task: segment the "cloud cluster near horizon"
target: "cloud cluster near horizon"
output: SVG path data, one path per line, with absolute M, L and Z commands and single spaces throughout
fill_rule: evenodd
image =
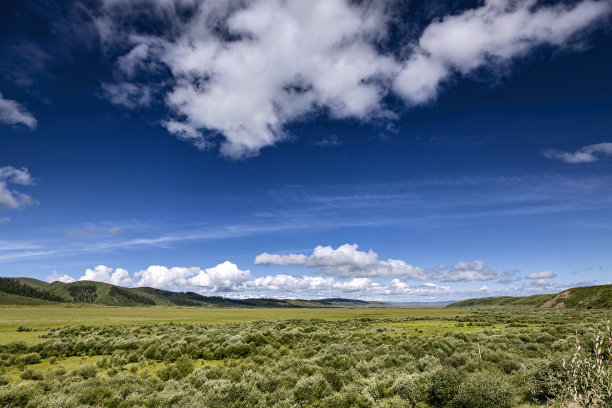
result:
M 34 181 L 27 168 L 16 168 L 12 166 L 0 167 L 0 209 L 17 209 L 36 204 L 38 202 L 30 196 L 10 188 L 9 186 L 11 185 L 29 186 L 34 185 Z
M 86 270 L 78 281 L 95 281 L 128 287 L 150 287 L 169 290 L 188 290 L 210 294 L 220 294 L 232 296 L 251 296 L 288 297 L 299 295 L 309 297 L 322 297 L 351 295 L 355 297 L 414 296 L 438 296 L 452 293 L 451 287 L 429 283 L 410 285 L 398 279 L 393 279 L 389 282 L 381 283 L 369 278 L 354 278 L 347 280 L 339 280 L 332 277 L 308 276 L 293 276 L 285 274 L 252 277 L 250 270 L 240 270 L 236 264 L 226 261 L 212 268 L 202 269 L 198 267 L 167 267 L 159 265 L 153 265 L 144 270 L 138 271 L 131 277 L 125 269 L 119 268 L 114 269 L 104 265 L 100 265 Z M 60 281 L 67 284 L 76 280 L 68 275 L 58 275 L 55 271 L 46 281 Z
M 612 143 L 608 142 L 600 143 L 582 147 L 573 152 L 567 152 L 554 149 L 550 149 L 543 152 L 543 153 L 547 158 L 559 160 L 570 164 L 591 163 L 607 157 L 612 156 Z
M 388 47 L 388 29 L 393 17 L 393 2 L 351 2 L 344 0 L 213 1 L 204 3 L 188 0 L 133 0 L 127 1 L 105 0 L 96 18 L 96 24 L 107 54 L 114 60 L 115 79 L 102 85 L 103 94 L 113 103 L 131 109 L 151 106 L 157 97 L 171 110 L 171 116 L 162 123 L 169 132 L 203 149 L 221 140 L 221 153 L 230 159 L 256 155 L 261 149 L 288 138 L 285 125 L 313 114 L 324 113 L 336 119 L 352 118 L 363 120 L 394 117 L 382 101 L 389 95 L 398 96 L 409 106 L 426 104 L 436 99 L 444 85 L 456 75 L 468 75 L 479 69 L 497 69 L 543 45 L 567 49 L 606 19 L 612 10 L 611 2 L 586 0 L 571 4 L 539 5 L 536 1 L 487 0 L 482 6 L 434 19 L 421 29 L 419 35 Z
M 502 277 L 503 273 L 492 270 L 484 261 L 460 262 L 450 268 L 442 265 L 435 268 L 427 269 L 413 266 L 402 260 L 394 259 L 380 260 L 377 253 L 371 250 L 367 252 L 359 251 L 357 244 L 344 244 L 335 249 L 330 246 L 316 246 L 311 255 L 297 254 L 289 254 L 283 255 L 264 253 L 255 257 L 254 265 L 292 265 L 315 269 L 318 274 L 346 278 L 395 278 L 403 281 L 410 280 L 439 280 L 445 282 L 461 282 L 495 280 Z
M 317 246 L 310 255 L 298 254 L 279 255 L 264 253 L 255 258 L 255 265 L 289 265 L 315 269 L 315 275 L 292 275 L 285 273 L 274 275 L 253 276 L 250 270 L 242 270 L 234 263 L 226 261 L 214 267 L 203 269 L 199 267 L 168 267 L 160 265 L 152 265 L 131 275 L 127 270 L 100 265 L 85 270 L 79 281 L 97 281 L 127 287 L 150 287 L 169 290 L 188 290 L 206 294 L 219 294 L 237 297 L 251 296 L 284 297 L 326 297 L 349 296 L 361 298 L 370 298 L 443 297 L 448 298 L 452 295 L 473 294 L 474 288 L 458 292 L 446 283 L 453 283 L 496 280 L 500 284 L 516 283 L 515 272 L 496 272 L 481 261 L 460 262 L 451 267 L 441 265 L 434 268 L 426 269 L 410 266 L 405 261 L 390 259 L 381 261 L 374 251 L 359 251 L 357 245 L 344 244 L 335 249 L 328 246 Z M 515 293 L 519 290 L 552 290 L 559 286 L 545 279 L 555 276 L 550 270 L 526 275 L 531 281 L 514 288 L 497 289 L 493 292 L 485 285 L 478 293 Z M 71 276 L 58 274 L 54 271 L 47 281 L 75 282 Z M 421 281 L 410 285 L 407 281 Z

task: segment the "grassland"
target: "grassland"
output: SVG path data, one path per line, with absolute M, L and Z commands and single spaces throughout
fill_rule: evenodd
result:
M 435 318 L 451 318 L 455 316 L 462 316 L 473 313 L 464 309 L 395 307 L 391 308 L 382 307 L 372 308 L 214 308 L 205 309 L 192 307 L 112 307 L 77 305 L 48 305 L 31 307 L 25 306 L 0 306 L 0 344 L 8 341 L 23 340 L 28 342 L 37 341 L 38 336 L 47 329 L 68 325 L 118 325 L 179 322 L 183 323 L 206 324 L 285 319 L 318 319 L 335 320 L 369 318 L 374 319 Z M 37 332 L 16 332 L 18 326 L 25 326 Z
M 105 307 L 93 305 L 0 306 L 0 406 L 5 407 L 203 407 L 220 408 L 275 407 L 279 408 L 408 407 L 417 408 L 540 407 L 552 403 L 565 404 L 572 398 L 568 393 L 571 367 L 563 368 L 562 359 L 572 360 L 572 345 L 577 339 L 587 354 L 592 350 L 592 336 L 604 327 L 603 311 L 573 309 L 509 308 L 488 308 L 469 309 L 392 307 L 298 308 Z M 577 406 L 608 407 L 590 403 Z

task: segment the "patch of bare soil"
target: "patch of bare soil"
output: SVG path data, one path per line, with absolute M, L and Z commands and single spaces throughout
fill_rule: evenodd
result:
M 565 299 L 571 296 L 571 292 L 568 290 L 565 291 L 560 293 L 544 303 L 541 307 L 544 308 L 552 308 L 550 307 L 560 308 L 565 307 L 565 306 L 564 302 L 560 302 L 557 304 L 558 300 Z

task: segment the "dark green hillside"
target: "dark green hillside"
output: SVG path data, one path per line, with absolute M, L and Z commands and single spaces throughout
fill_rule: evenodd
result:
M 12 278 L 4 278 L 0 277 L 0 293 L 16 295 L 27 298 L 32 298 L 55 302 L 60 302 L 64 300 L 64 298 L 48 292 L 42 289 L 40 289 L 27 285 L 16 279 Z
M 598 286 L 592 286 L 572 288 L 559 293 L 555 295 L 551 294 L 535 295 L 523 297 L 493 297 L 469 299 L 453 303 L 446 307 L 466 307 L 489 306 L 526 306 L 546 308 L 576 308 L 597 309 L 612 308 L 612 285 L 600 285 Z
M 150 306 L 154 305 L 171 306 L 176 304 L 161 297 L 142 292 L 134 288 L 125 288 L 101 282 L 87 281 L 78 281 L 73 283 L 68 283 L 54 282 L 43 289 L 47 291 L 63 298 L 71 302 L 101 305 L 120 306 Z

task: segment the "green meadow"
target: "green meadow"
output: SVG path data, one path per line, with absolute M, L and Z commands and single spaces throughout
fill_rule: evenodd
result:
M 451 318 L 455 316 L 462 316 L 473 313 L 465 309 L 393 307 L 353 308 L 225 308 L 135 307 L 113 307 L 80 305 L 37 306 L 0 306 L 0 341 L 4 342 L 5 333 L 13 333 L 21 324 L 33 329 L 43 329 L 67 325 L 91 325 L 160 323 L 177 322 L 201 324 L 286 319 L 320 319 L 335 320 L 364 318 L 381 319 L 426 318 Z

